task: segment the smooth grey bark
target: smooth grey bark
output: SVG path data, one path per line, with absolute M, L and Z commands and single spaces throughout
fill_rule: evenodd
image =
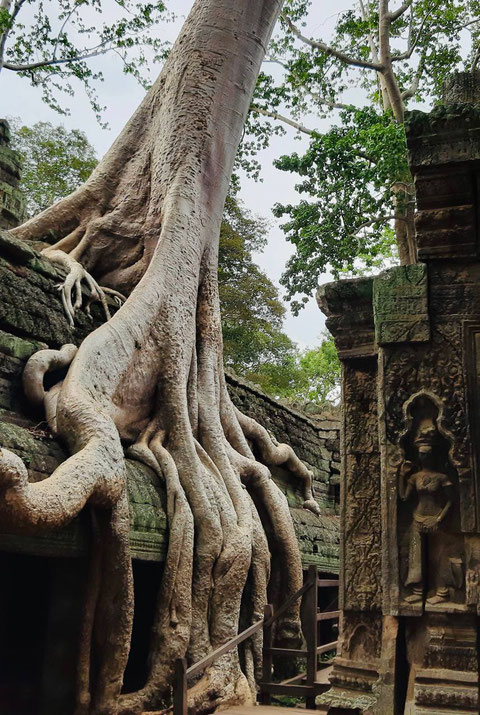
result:
M 271 548 L 284 554 L 284 568 L 276 581 L 280 593 L 268 594 L 271 600 L 285 599 L 301 586 L 302 578 L 300 555 L 286 499 L 271 478 L 268 465 L 283 463 L 302 480 L 306 508 L 318 510 L 312 494 L 311 475 L 286 445 L 274 445 L 265 430 L 233 409 L 224 381 L 217 273 L 219 229 L 234 158 L 265 49 L 282 4 L 281 0 L 197 0 L 161 74 L 113 146 L 83 187 L 13 232 L 24 240 L 40 240 L 53 230 L 59 240 L 44 252 L 70 271 L 63 289 L 64 306 L 71 319 L 80 303 L 80 283 L 85 280 L 95 296 L 103 295 L 100 286 L 129 297 L 115 315 L 82 342 L 56 395 L 56 429 L 72 454 L 46 481 L 29 485 L 23 462 L 6 450 L 0 452 L 1 518 L 31 530 L 54 528 L 69 522 L 88 502 L 96 513 L 102 536 L 95 551 L 80 652 L 77 714 L 140 713 L 160 705 L 171 684 L 173 659 L 186 654 L 194 662 L 237 633 L 244 587 L 249 579 L 252 592 L 251 621 L 260 618 L 266 600 Z M 128 455 L 151 466 L 166 484 L 169 542 L 150 651 L 150 675 L 139 693 L 119 695 L 130 644 L 133 608 L 131 566 L 128 551 L 128 507 L 123 443 L 129 444 Z M 189 691 L 193 713 L 228 703 L 246 702 L 252 697 L 253 671 L 260 668 L 259 641 L 253 640 L 245 662 L 252 664 L 246 678 L 236 652 L 223 656 Z M 42 397 L 41 375 L 61 357 L 40 355 L 25 381 L 37 400 Z M 278 637 L 295 642 L 299 634 L 298 604 L 294 605 L 279 625 Z M 92 658 L 98 663 L 94 679 L 90 679 Z M 253 445 L 260 451 L 262 463 L 254 458 Z M 53 396 L 46 392 L 44 402 L 51 405 Z

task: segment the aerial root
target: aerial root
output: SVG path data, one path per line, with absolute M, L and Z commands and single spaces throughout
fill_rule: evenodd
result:
M 28 482 L 28 471 L 22 459 L 16 454 L 4 448 L 0 448 L 0 490 L 6 490 L 10 488 L 18 487 Z
M 43 249 L 42 254 L 49 258 L 53 264 L 67 271 L 67 275 L 63 283 L 57 285 L 57 289 L 61 292 L 61 297 L 64 310 L 70 326 L 74 326 L 74 314 L 82 305 L 83 300 L 82 291 L 82 282 L 85 282 L 90 291 L 90 295 L 85 307 L 86 312 L 90 315 L 90 304 L 94 301 L 100 301 L 107 321 L 111 318 L 107 302 L 106 295 L 111 295 L 118 305 L 124 304 L 126 298 L 120 292 L 106 287 L 101 287 L 86 269 L 72 256 L 54 247 Z
M 252 441 L 259 449 L 263 464 L 270 466 L 283 466 L 303 481 L 303 493 L 304 501 L 302 507 L 320 516 L 320 509 L 314 497 L 312 485 L 313 473 L 303 464 L 289 445 L 283 443 L 275 444 L 267 430 L 253 419 L 245 415 L 236 408 L 234 408 L 236 416 L 246 438 Z
M 78 350 L 77 346 L 70 344 L 65 344 L 58 350 L 48 349 L 39 351 L 30 357 L 26 365 L 22 376 L 23 388 L 26 396 L 30 403 L 36 406 L 43 406 L 47 422 L 52 433 L 57 435 L 57 404 L 63 380 L 58 382 L 47 391 L 43 383 L 45 374 L 54 370 L 68 367 L 73 360 Z
M 123 695 L 121 699 L 121 713 L 143 712 L 146 708 L 158 706 L 162 696 L 167 692 L 172 680 L 175 659 L 184 656 L 189 643 L 192 614 L 191 596 L 193 568 L 194 526 L 192 513 L 179 479 L 177 468 L 173 458 L 164 446 L 166 432 L 159 428 L 157 419 L 153 419 L 134 444 L 128 448 L 126 456 L 147 465 L 164 481 L 167 495 L 167 513 L 169 536 L 167 553 L 158 597 L 149 656 L 150 668 L 146 684 L 140 691 Z

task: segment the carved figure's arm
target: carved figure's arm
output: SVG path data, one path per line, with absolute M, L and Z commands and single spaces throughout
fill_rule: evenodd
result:
M 414 488 L 409 479 L 409 478 L 412 473 L 414 466 L 409 460 L 405 460 L 400 468 L 399 489 L 399 495 L 401 500 L 404 501 L 408 500 Z
M 452 485 L 449 483 L 444 486 L 447 496 L 447 501 L 437 518 L 437 523 L 441 523 L 444 519 L 450 509 L 452 505 L 453 500 L 452 489 Z

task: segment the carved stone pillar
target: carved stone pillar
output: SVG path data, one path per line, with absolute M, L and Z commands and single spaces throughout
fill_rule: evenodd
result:
M 319 699 L 334 712 L 423 715 L 480 713 L 477 631 L 480 602 L 480 107 L 459 102 L 435 108 L 430 114 L 411 112 L 407 125 L 407 138 L 417 195 L 416 240 L 420 264 L 393 268 L 375 277 L 324 285 L 319 292 L 319 302 L 342 358 L 344 427 L 342 447 L 342 613 L 340 646 L 331 681 L 332 689 Z M 470 99 L 479 81 L 461 79 Z M 448 97 L 464 96 L 450 86 L 445 92 Z
M 343 423 L 341 447 L 342 458 L 340 606 L 342 610 L 339 646 L 332 681 L 333 687 L 326 700 L 320 697 L 319 702 L 327 702 L 339 712 L 346 708 L 359 712 L 372 712 L 380 697 L 385 713 L 390 712 L 393 701 L 393 688 L 384 688 L 379 694 L 379 683 L 383 682 L 385 671 L 392 667 L 392 653 L 388 653 L 389 643 L 385 642 L 384 633 L 396 633 L 396 623 L 383 624 L 382 599 L 381 478 L 377 404 L 378 361 L 375 340 L 372 298 L 373 280 L 368 278 L 331 284 L 320 289 L 318 295 L 319 306 L 328 315 L 327 326 L 334 335 L 342 362 L 343 406 Z

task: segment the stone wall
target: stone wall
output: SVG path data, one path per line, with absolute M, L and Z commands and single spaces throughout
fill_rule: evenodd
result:
M 90 317 L 82 310 L 77 312 L 74 329 L 68 325 L 56 286 L 63 278 L 50 263 L 29 246 L 0 230 L 0 445 L 18 453 L 26 463 L 32 482 L 47 478 L 66 455 L 61 444 L 51 436 L 46 428 L 43 414 L 32 409 L 23 396 L 21 377 L 24 365 L 29 356 L 41 348 L 57 348 L 66 343 L 80 343 L 88 333 L 104 320 L 101 305 L 93 304 Z M 313 563 L 326 573 L 338 572 L 338 515 L 339 422 L 335 420 L 308 417 L 268 397 L 257 388 L 227 374 L 230 395 L 237 407 L 263 424 L 278 441 L 287 442 L 314 473 L 314 491 L 323 513 L 318 517 L 301 507 L 303 500 L 299 485 L 289 473 L 279 468 L 274 470 L 274 477 L 288 499 L 305 565 Z M 129 492 L 131 507 L 131 545 L 134 558 L 149 561 L 162 561 L 165 553 L 165 533 L 166 519 L 163 507 L 164 495 L 158 478 L 146 467 L 131 461 L 127 462 Z M 0 550 L 56 556 L 78 556 L 85 550 L 85 530 L 82 516 L 67 528 L 44 537 L 20 537 L 10 534 L 0 535 Z
M 0 118 L 0 228 L 11 228 L 22 221 L 24 216 L 24 202 L 23 197 L 18 187 L 21 175 L 21 164 L 18 153 L 10 147 L 10 129 L 7 121 Z

